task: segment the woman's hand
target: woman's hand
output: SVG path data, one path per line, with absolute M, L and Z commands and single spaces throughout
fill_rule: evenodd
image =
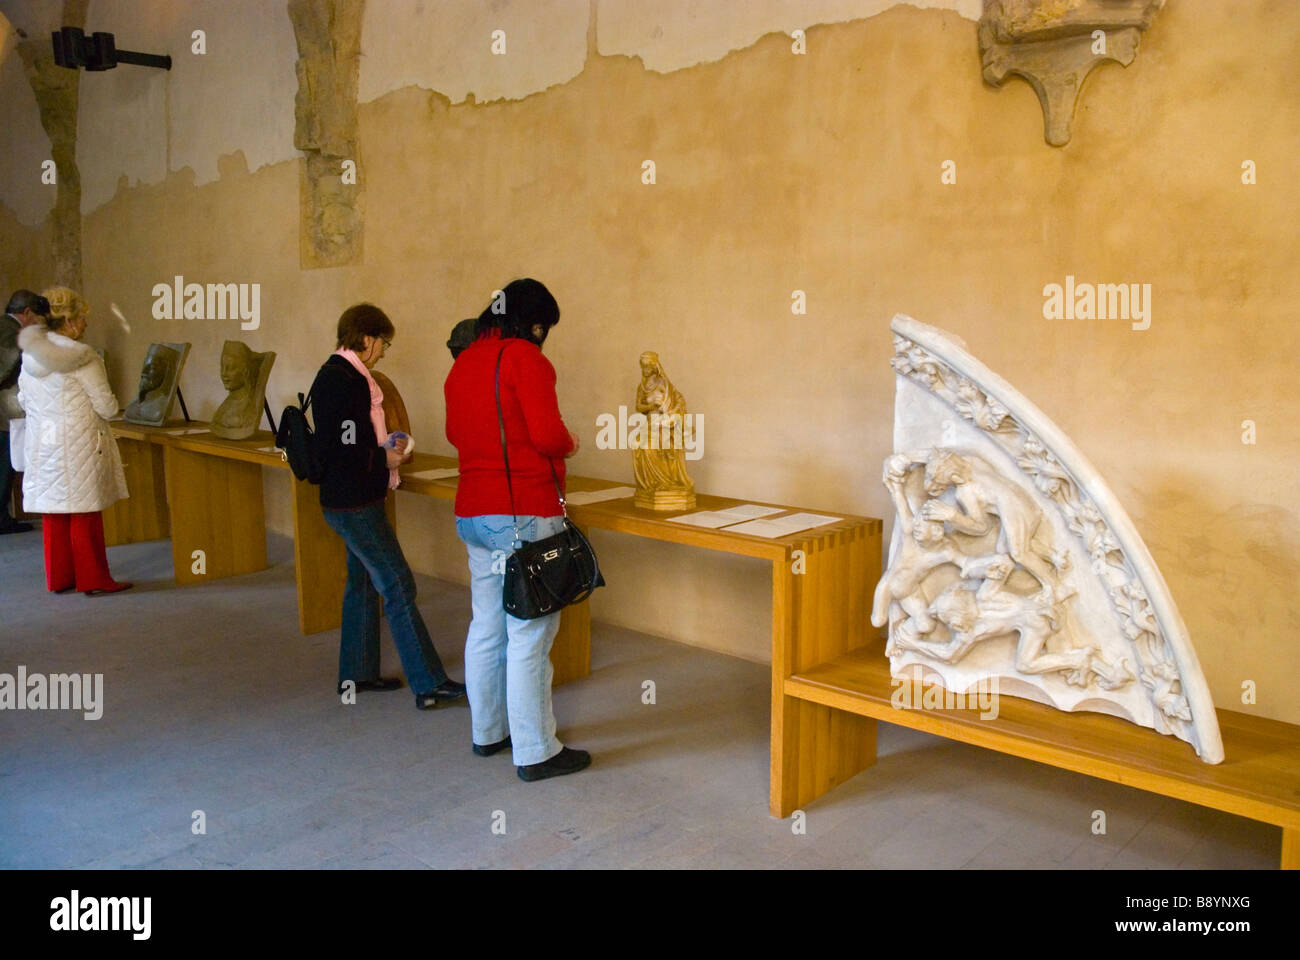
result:
M 572 441 L 572 448 L 570 452 L 565 455 L 566 459 L 574 456 L 578 452 L 580 445 L 580 441 L 579 436 L 575 433 L 569 430 L 569 435 Z
M 413 456 L 413 451 L 411 451 L 412 443 L 408 438 L 403 447 L 402 452 L 389 448 L 385 448 L 387 466 L 391 469 L 395 469 L 402 464 L 411 460 Z

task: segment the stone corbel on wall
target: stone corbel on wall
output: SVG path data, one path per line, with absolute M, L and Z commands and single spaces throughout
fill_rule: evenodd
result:
M 288 12 L 294 28 L 298 51 L 294 146 L 305 154 L 300 181 L 300 260 L 303 268 L 331 267 L 362 263 L 363 219 L 360 204 L 362 185 L 358 152 L 357 103 L 361 30 L 365 0 L 288 0 Z
M 1022 76 L 1035 89 L 1044 113 L 1045 139 L 1052 146 L 1062 146 L 1070 140 L 1072 121 L 1084 79 L 1101 63 L 1110 60 L 1127 67 L 1135 58 L 1141 32 L 1146 30 L 1165 0 L 986 0 L 978 31 L 984 81 L 998 88 L 1010 74 Z

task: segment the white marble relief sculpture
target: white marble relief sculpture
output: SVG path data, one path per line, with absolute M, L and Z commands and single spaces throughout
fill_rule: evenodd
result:
M 996 676 L 1001 691 L 1063 709 L 1105 712 L 1183 739 L 1208 763 L 1224 759 L 1216 714 L 1186 630 L 1161 575 L 1130 519 L 1087 459 L 1039 409 L 968 353 L 957 338 L 900 314 L 893 319 L 896 381 L 895 452 L 884 464 L 883 481 L 897 510 L 888 566 L 876 590 L 872 622 L 889 628 L 888 654 L 895 677 L 921 666 L 958 694 Z

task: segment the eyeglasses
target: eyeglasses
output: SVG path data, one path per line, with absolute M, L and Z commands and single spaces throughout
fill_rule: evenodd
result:
M 385 338 L 380 338 L 386 349 L 390 349 L 392 345 L 392 340 Z

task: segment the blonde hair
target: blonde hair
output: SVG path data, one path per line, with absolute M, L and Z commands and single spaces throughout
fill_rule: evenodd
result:
M 45 289 L 41 294 L 50 302 L 50 312 L 45 322 L 49 329 L 56 331 L 60 329 L 67 323 L 86 316 L 90 307 L 83 297 L 71 288 L 59 286 Z

